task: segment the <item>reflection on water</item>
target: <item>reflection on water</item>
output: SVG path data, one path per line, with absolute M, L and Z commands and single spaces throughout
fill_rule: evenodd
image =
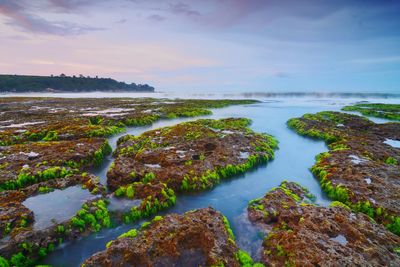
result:
M 140 206 L 140 205 L 142 201 L 141 199 L 132 199 L 121 198 L 111 197 L 109 200 L 108 209 L 111 211 L 127 212 L 128 211 L 133 207 L 136 206 Z
M 228 217 L 240 247 L 248 251 L 257 259 L 260 255 L 253 244 L 259 244 L 263 238 L 263 234 L 248 222 L 246 214 L 247 203 L 252 199 L 260 197 L 273 187 L 277 186 L 284 180 L 288 180 L 298 182 L 309 189 L 316 197 L 316 203 L 324 206 L 330 203 L 323 193 L 317 181 L 308 170 L 314 164 L 316 155 L 327 150 L 324 142 L 306 138 L 298 135 L 286 126 L 286 121 L 291 118 L 301 116 L 305 113 L 313 113 L 325 110 L 339 110 L 345 103 L 335 100 L 325 101 L 272 101 L 244 106 L 234 106 L 222 109 L 213 110 L 214 114 L 207 117 L 216 119 L 230 117 L 244 117 L 252 119 L 253 123 L 251 128 L 258 132 L 266 132 L 275 136 L 279 141 L 279 149 L 275 154 L 275 159 L 267 164 L 254 169 L 243 175 L 224 181 L 212 190 L 199 193 L 182 195 L 178 196 L 176 205 L 161 214 L 172 213 L 182 213 L 193 209 L 211 206 L 220 211 Z M 100 232 L 71 243 L 57 250 L 46 258 L 44 263 L 60 266 L 77 266 L 85 259 L 96 252 L 105 249 L 106 243 L 136 225 L 123 225 L 117 228 L 100 230 Z M 148 130 L 171 125 L 184 121 L 197 119 L 196 118 L 158 121 L 151 126 L 129 128 L 127 133 L 137 135 Z M 102 182 L 106 181 L 106 172 L 112 160 L 111 156 L 104 165 L 95 172 L 101 177 Z M 117 139 L 125 133 L 109 139 L 111 146 L 115 148 Z
M 389 145 L 395 148 L 400 148 L 400 141 L 391 139 L 386 139 L 384 142 L 384 143 Z
M 46 194 L 42 194 L 26 199 L 22 204 L 34 212 L 35 221 L 33 227 L 39 230 L 44 229 L 56 223 L 60 223 L 66 221 L 76 214 L 76 213 L 87 200 L 95 197 L 88 190 L 84 190 L 79 186 L 73 186 L 62 190 L 55 190 Z

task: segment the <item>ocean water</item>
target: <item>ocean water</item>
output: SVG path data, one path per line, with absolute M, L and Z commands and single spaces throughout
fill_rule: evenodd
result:
M 328 150 L 324 142 L 300 136 L 286 126 L 287 119 L 301 116 L 306 113 L 313 113 L 325 110 L 339 111 L 342 106 L 366 99 L 342 98 L 306 98 L 258 98 L 263 102 L 255 104 L 239 106 L 233 106 L 221 109 L 214 109 L 212 115 L 200 117 L 215 119 L 233 117 L 245 117 L 253 120 L 251 127 L 254 131 L 268 133 L 276 137 L 279 142 L 279 148 L 275 153 L 275 159 L 267 164 L 254 169 L 243 175 L 228 179 L 223 181 L 213 189 L 204 192 L 179 195 L 175 206 L 160 214 L 177 213 L 183 213 L 189 210 L 211 206 L 218 210 L 228 217 L 239 246 L 250 253 L 257 260 L 260 255 L 256 248 L 262 241 L 263 235 L 259 233 L 258 229 L 252 226 L 247 219 L 246 208 L 249 201 L 262 196 L 269 190 L 285 180 L 298 182 L 310 190 L 316 197 L 316 203 L 324 206 L 330 203 L 326 196 L 322 191 L 318 183 L 309 170 L 314 163 L 316 155 Z M 104 229 L 99 232 L 62 245 L 46 257 L 42 263 L 57 266 L 78 266 L 87 258 L 97 252 L 105 249 L 105 244 L 126 231 L 141 224 L 141 221 L 133 224 L 123 225 L 110 229 Z M 126 132 L 108 139 L 111 145 L 115 150 L 117 138 L 126 134 L 138 135 L 148 130 L 176 124 L 183 121 L 194 120 L 199 118 L 185 118 L 159 121 L 150 126 L 128 128 Z M 100 177 L 102 182 L 106 183 L 106 173 L 112 161 L 112 156 L 108 156 L 102 166 L 94 170 L 94 173 Z M 399 99 L 367 99 L 372 102 L 382 102 L 399 103 Z M 92 94 L 74 94 L 67 97 L 92 97 Z M 151 97 L 163 97 L 176 98 L 176 95 L 158 95 L 150 94 Z M 120 94 L 104 94 L 103 97 L 120 97 Z M 382 119 L 371 119 L 379 123 L 387 121 Z M 226 98 L 213 95 L 208 98 Z M 125 204 L 121 202 L 121 209 L 126 209 Z M 113 202 L 113 208 L 120 204 Z

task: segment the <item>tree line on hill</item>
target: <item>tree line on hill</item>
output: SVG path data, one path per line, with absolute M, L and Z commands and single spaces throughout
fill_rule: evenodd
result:
M 15 92 L 19 93 L 28 92 L 73 92 L 108 91 L 148 92 L 154 92 L 154 87 L 147 84 L 136 84 L 134 83 L 128 84 L 124 82 L 120 82 L 110 78 L 86 77 L 82 75 L 76 76 L 67 76 L 64 74 L 57 76 L 38 76 L 16 75 L 0 75 L 0 92 Z

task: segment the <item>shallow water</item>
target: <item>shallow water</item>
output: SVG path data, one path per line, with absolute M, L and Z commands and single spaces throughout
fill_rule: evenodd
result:
M 44 194 L 42 194 L 26 199 L 22 204 L 34 212 L 35 220 L 33 227 L 39 230 L 44 229 L 56 223 L 60 223 L 66 221 L 76 214 L 86 200 L 96 197 L 87 190 L 82 189 L 80 186 L 73 186 L 62 190 L 57 189 L 51 192 Z
M 331 240 L 336 242 L 344 246 L 346 246 L 348 242 L 345 236 L 344 236 L 340 234 L 337 236 L 329 239 L 331 239 Z
M 384 141 L 384 143 L 389 145 L 395 148 L 400 148 L 400 142 L 399 140 L 387 139 Z
M 301 116 L 305 113 L 313 113 L 324 110 L 340 110 L 344 103 L 336 100 L 322 101 L 318 100 L 308 101 L 278 101 L 274 100 L 246 106 L 234 106 L 222 109 L 213 110 L 214 114 L 206 117 L 210 118 L 245 117 L 253 119 L 252 129 L 258 132 L 266 132 L 275 136 L 279 141 L 279 149 L 275 153 L 275 159 L 267 164 L 252 170 L 243 175 L 223 181 L 213 189 L 205 192 L 178 196 L 176 205 L 161 214 L 172 213 L 181 213 L 193 209 L 211 206 L 220 211 L 228 217 L 237 240 L 238 245 L 252 254 L 256 260 L 260 256 L 255 249 L 255 244 L 259 244 L 263 237 L 261 233 L 248 222 L 246 212 L 247 203 L 252 199 L 260 197 L 273 187 L 277 186 L 284 180 L 296 181 L 309 189 L 316 197 L 316 204 L 326 205 L 330 202 L 321 190 L 317 180 L 313 177 L 309 170 L 314 163 L 316 155 L 327 150 L 323 141 L 312 140 L 298 135 L 287 127 L 286 123 L 288 119 Z M 45 259 L 44 263 L 56 266 L 78 266 L 85 259 L 95 253 L 105 249 L 105 244 L 131 228 L 137 226 L 140 222 L 128 225 L 124 225 L 111 229 L 104 229 L 99 232 L 64 245 L 56 250 Z M 130 128 L 125 133 L 109 138 L 110 145 L 115 149 L 117 139 L 127 133 L 136 135 L 148 130 L 175 124 L 183 121 L 194 120 L 198 118 L 188 118 L 159 121 L 150 126 Z M 109 156 L 101 167 L 94 171 L 100 177 L 102 182 L 106 183 L 106 172 L 113 158 Z

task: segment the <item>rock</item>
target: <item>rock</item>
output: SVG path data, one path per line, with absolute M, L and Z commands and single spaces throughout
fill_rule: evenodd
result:
M 15 229 L 29 226 L 33 221 L 33 212 L 23 205 L 22 202 L 26 197 L 25 193 L 18 191 L 2 191 L 0 194 L 0 239 L 6 236 L 11 233 Z
M 1 100 L 0 125 L 0 146 L 24 143 L 28 141 L 74 140 L 91 137 L 106 137 L 123 131 L 125 126 L 135 126 L 148 125 L 161 118 L 188 117 L 211 114 L 210 108 L 223 107 L 231 105 L 250 104 L 258 102 L 253 100 L 177 100 L 173 102 L 163 99 L 141 98 L 132 99 L 114 98 L 97 98 L 93 99 L 85 98 L 76 99 L 58 98 L 6 98 Z
M 37 142 L 8 146 L 0 148 L 0 150 L 3 156 L 0 160 L 0 165 L 4 166 L 0 170 L 0 188 L 7 189 L 18 189 L 34 183 L 53 178 L 58 175 L 60 170 L 64 167 L 66 173 L 70 170 L 79 168 L 84 169 L 98 164 L 106 154 L 111 152 L 107 141 L 102 138 L 93 138 L 91 139 L 80 139 L 72 141 L 54 141 L 41 143 Z M 49 173 L 47 178 L 41 176 L 49 169 L 54 170 L 54 175 Z M 33 158 L 29 156 L 30 151 L 38 151 L 38 155 Z M 82 143 L 82 146 L 77 146 L 76 143 Z
M 124 217 L 124 221 L 133 221 L 150 215 L 175 204 L 177 193 L 188 191 L 198 191 L 207 189 L 212 187 L 222 179 L 242 173 L 256 165 L 261 164 L 273 158 L 274 150 L 277 146 L 277 142 L 269 135 L 255 133 L 248 128 L 250 121 L 246 119 L 223 119 L 221 120 L 200 120 L 183 123 L 170 127 L 166 127 L 144 133 L 137 137 L 128 135 L 120 138 L 117 142 L 118 146 L 114 154 L 116 158 L 107 175 L 107 184 L 117 197 L 126 197 L 132 199 L 141 199 L 142 201 L 139 207 L 134 207 Z M 249 157 L 243 158 L 240 153 L 247 153 Z
M 348 106 L 343 107 L 342 110 L 347 111 L 356 111 L 366 116 L 369 116 L 383 118 L 400 121 L 400 105 L 398 104 L 391 104 L 371 103 L 362 103 L 354 105 Z
M 197 191 L 210 188 L 224 178 L 241 173 L 254 166 L 273 158 L 273 150 L 277 146 L 276 142 L 271 136 L 254 133 L 247 127 L 251 121 L 245 119 L 225 119 L 221 120 L 201 120 L 184 123 L 147 132 L 137 137 L 131 136 L 124 136 L 118 142 L 118 146 L 113 155 L 117 158 L 107 174 L 107 184 L 111 190 L 115 190 L 119 187 L 135 182 L 162 182 L 175 191 Z M 248 153 L 248 158 L 241 157 L 241 153 Z M 230 133 L 222 132 L 230 129 Z
M 160 219 L 153 222 L 143 230 L 140 230 L 137 235 L 131 234 L 132 237 L 121 237 L 112 242 L 106 250 L 95 254 L 84 262 L 82 266 L 189 266 L 230 266 L 241 266 L 236 256 L 238 249 L 234 241 L 230 239 L 229 235 L 224 224 L 224 218 L 220 213 L 211 208 L 205 208 L 199 210 L 188 212 L 183 215 L 170 214 Z
M 317 158 L 317 162 L 310 170 L 319 178 L 323 190 L 333 199 L 343 202 L 354 210 L 363 212 L 386 226 L 395 233 L 400 235 L 400 208 L 398 204 L 400 200 L 400 165 L 400 149 L 384 143 L 387 139 L 400 140 L 400 123 L 394 123 L 376 124 L 363 117 L 336 112 L 321 112 L 316 114 L 307 114 L 300 118 L 290 120 L 288 124 L 300 134 L 323 139 L 329 143 L 329 153 L 322 153 Z M 337 127 L 338 123 L 344 126 Z
M 162 99 L 99 99 L 23 98 L 12 97 L 1 99 L 0 119 L 0 235 L 6 238 L 0 239 L 0 254 L 8 259 L 14 256 L 28 266 L 33 265 L 35 260 L 49 252 L 59 243 L 110 226 L 110 220 L 107 208 L 98 201 L 85 204 L 76 216 L 67 222 L 38 231 L 33 229 L 34 214 L 21 204 L 27 198 L 40 193 L 46 193 L 54 189 L 60 189 L 79 184 L 93 193 L 105 197 L 106 190 L 97 177 L 89 173 L 93 167 L 101 164 L 104 157 L 111 152 L 111 148 L 106 141 L 106 137 L 124 131 L 126 126 L 137 126 L 148 125 L 161 118 L 188 117 L 211 114 L 210 108 L 215 108 L 238 104 L 250 104 L 258 101 L 248 100 L 177 100 L 173 102 Z M 174 191 L 161 182 L 147 184 L 143 183 L 134 185 L 137 197 L 142 197 L 140 215 L 148 215 L 176 201 Z M 146 168 L 157 168 L 159 165 L 150 163 Z
M 248 206 L 248 216 L 251 221 L 264 229 L 269 229 L 269 233 L 263 243 L 262 262 L 268 266 L 400 266 L 400 256 L 394 251 L 400 245 L 400 237 L 393 234 L 382 226 L 373 222 L 369 217 L 361 213 L 352 213 L 348 207 L 343 206 L 322 207 L 312 204 L 308 198 L 307 191 L 295 183 L 284 182 L 277 188 L 273 189 L 262 198 L 252 201 Z

